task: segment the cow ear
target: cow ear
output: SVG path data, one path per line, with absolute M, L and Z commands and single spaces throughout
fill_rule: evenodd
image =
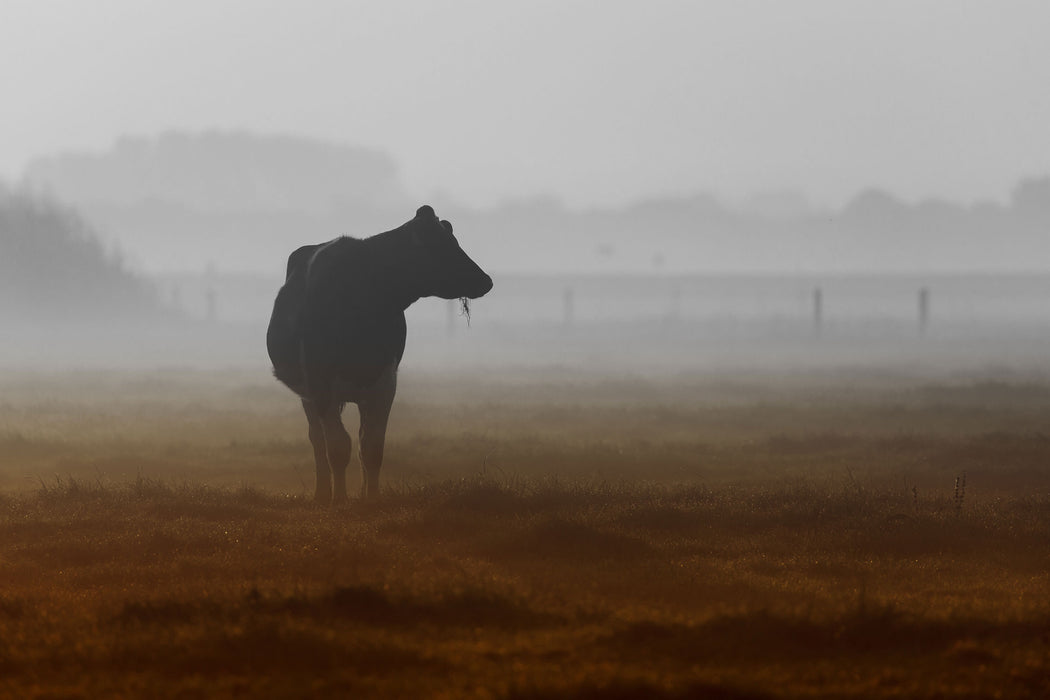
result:
M 449 234 L 453 234 L 453 228 L 450 222 L 446 220 L 441 220 L 441 224 L 446 230 Z
M 416 218 L 425 218 L 429 219 L 436 218 L 435 210 L 429 205 L 422 205 L 416 212 Z

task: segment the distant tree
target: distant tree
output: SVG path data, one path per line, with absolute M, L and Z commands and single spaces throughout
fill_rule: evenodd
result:
M 128 318 L 158 310 L 159 304 L 155 291 L 149 283 L 128 271 L 117 255 L 108 253 L 97 237 L 72 210 L 36 197 L 0 188 L 0 315 L 5 320 L 73 321 L 78 320 Z
M 842 218 L 850 223 L 866 227 L 883 227 L 887 225 L 898 225 L 909 216 L 909 207 L 904 203 L 886 191 L 873 188 L 869 188 L 856 195 L 846 206 L 842 212 Z
M 201 211 L 237 212 L 248 211 L 324 211 L 341 204 L 377 206 L 397 202 L 404 198 L 394 160 L 385 152 L 299 137 L 255 134 L 236 131 L 212 131 L 189 133 L 173 131 L 150 137 L 123 137 L 106 153 L 74 153 L 36 159 L 26 168 L 24 183 L 82 207 L 89 204 L 128 205 L 162 202 Z
M 1012 193 L 1012 206 L 1016 213 L 1026 217 L 1044 219 L 1050 222 L 1050 177 L 1043 177 L 1023 180 L 1015 187 Z

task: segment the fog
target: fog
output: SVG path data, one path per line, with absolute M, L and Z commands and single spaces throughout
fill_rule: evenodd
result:
M 425 299 L 410 309 L 407 365 L 425 369 L 532 366 L 639 372 L 715 371 L 726 366 L 1041 367 L 1050 327 L 1050 144 L 1043 135 L 1050 116 L 1050 48 L 1040 35 L 1050 16 L 1043 3 L 655 3 L 491 4 L 469 2 L 383 3 L 145 3 L 114 0 L 100 4 L 7 2 L 0 31 L 0 81 L 5 91 L 4 129 L 0 131 L 0 263 L 4 336 L 0 364 L 11 367 L 268 366 L 261 338 L 291 250 L 342 235 L 364 237 L 399 226 L 425 201 L 452 223 L 463 248 L 495 278 L 494 292 L 474 303 L 469 322 L 452 303 Z
M 987 198 L 1003 203 L 1019 179 L 1046 173 L 1050 150 L 1042 129 L 1050 116 L 1050 50 L 1043 37 L 1050 10 L 1042 2 L 844 2 L 806 0 L 788 5 L 753 2 L 664 2 L 487 3 L 452 0 L 433 2 L 313 2 L 308 8 L 277 0 L 173 3 L 108 0 L 88 6 L 73 0 L 45 3 L 9 0 L 0 27 L 0 76 L 5 102 L 0 171 L 13 180 L 38 156 L 67 151 L 106 151 L 120 135 L 152 135 L 168 130 L 234 129 L 303 135 L 388 152 L 402 169 L 405 185 L 417 200 L 445 194 L 472 206 L 491 206 L 507 199 L 552 195 L 575 207 L 616 206 L 648 196 L 710 192 L 736 202 L 758 193 L 796 188 L 821 205 L 840 205 L 867 187 L 883 187 L 910 202 L 937 196 L 966 204 Z
M 1050 672 L 1050 469 L 1050 41 L 1050 2 L 962 0 L 601 0 L 489 2 L 478 0 L 0 0 L 0 671 L 4 697 L 484 697 L 489 698 L 1044 697 Z

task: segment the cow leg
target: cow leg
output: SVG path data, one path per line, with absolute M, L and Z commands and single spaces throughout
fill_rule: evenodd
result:
M 352 441 L 342 422 L 340 405 L 336 404 L 330 406 L 327 410 L 321 413 L 321 425 L 324 433 L 327 461 L 330 468 L 332 482 L 331 501 L 335 504 L 347 503 L 346 476 L 346 470 L 351 456 Z
M 363 497 L 379 495 L 379 475 L 383 459 L 385 437 L 389 415 L 396 390 L 396 365 L 392 365 L 383 374 L 366 400 L 359 402 L 360 418 L 360 428 L 359 435 L 363 477 L 361 493 Z
M 309 424 L 309 438 L 313 448 L 316 472 L 315 501 L 326 504 L 330 502 L 332 494 L 331 475 L 327 452 L 325 434 L 320 413 L 312 402 L 304 399 L 302 405 Z

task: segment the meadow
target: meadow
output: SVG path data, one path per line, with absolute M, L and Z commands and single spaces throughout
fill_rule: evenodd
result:
M 402 373 L 378 498 L 335 509 L 312 504 L 313 468 L 301 413 L 292 395 L 260 371 L 140 371 L 0 374 L 0 695 L 15 697 L 333 697 L 631 698 L 1040 697 L 1050 686 L 1050 378 L 1017 372 L 913 373 L 900 369 L 621 376 L 553 370 Z M 345 417 L 353 435 L 357 418 L 351 406 Z

